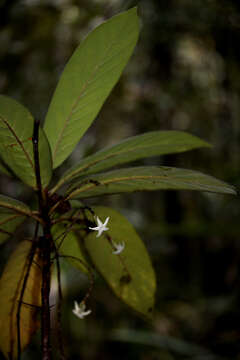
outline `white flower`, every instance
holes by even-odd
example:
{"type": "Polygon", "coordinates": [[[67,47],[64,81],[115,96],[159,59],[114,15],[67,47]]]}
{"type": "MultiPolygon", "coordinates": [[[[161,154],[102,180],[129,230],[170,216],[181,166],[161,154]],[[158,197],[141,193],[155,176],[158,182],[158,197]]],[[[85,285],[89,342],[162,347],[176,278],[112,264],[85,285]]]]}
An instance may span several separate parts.
{"type": "Polygon", "coordinates": [[[112,253],[115,254],[119,254],[123,251],[125,247],[125,243],[124,242],[120,243],[118,243],[118,244],[112,241],[112,245],[113,245],[115,249],[112,253]]]}
{"type": "Polygon", "coordinates": [[[106,226],[109,220],[109,218],[108,216],[103,224],[100,219],[98,218],[100,217],[96,217],[97,225],[98,226],[91,228],[93,227],[89,227],[89,229],[96,231],[98,231],[98,233],[96,237],[102,236],[100,235],[105,231],[109,230],[110,229],[106,227],[106,226]]]}
{"type": "Polygon", "coordinates": [[[73,312],[78,318],[83,319],[83,318],[91,313],[91,310],[89,310],[85,311],[86,307],[85,303],[83,302],[82,301],[79,305],[76,300],[75,302],[74,300],[74,309],[72,310],[73,312]]]}

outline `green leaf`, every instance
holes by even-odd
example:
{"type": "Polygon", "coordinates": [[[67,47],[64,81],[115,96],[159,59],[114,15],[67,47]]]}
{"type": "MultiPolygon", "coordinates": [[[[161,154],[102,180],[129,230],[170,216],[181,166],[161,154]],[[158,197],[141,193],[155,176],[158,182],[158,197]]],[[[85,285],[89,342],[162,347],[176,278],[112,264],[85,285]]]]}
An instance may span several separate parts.
{"type": "Polygon", "coordinates": [[[108,95],[118,80],[131,55],[136,44],[139,32],[139,23],[135,7],[112,18],[99,26],[89,34],[76,50],[64,70],[53,97],[47,114],[44,128],[48,137],[52,151],[54,168],[60,165],[70,154],[82,136],[86,131],[96,117],[108,95]]]}
{"type": "MultiPolygon", "coordinates": [[[[36,187],[32,139],[34,120],[29,111],[22,105],[16,101],[6,96],[0,95],[0,155],[4,161],[9,167],[23,182],[32,187],[36,187]]],[[[47,187],[52,175],[52,166],[51,153],[47,138],[43,130],[40,127],[39,132],[39,151],[41,178],[43,187],[47,187]]]]}
{"type": "Polygon", "coordinates": [[[12,212],[13,213],[30,217],[34,217],[34,216],[30,208],[24,203],[15,199],[8,197],[9,196],[0,195],[0,211],[5,212],[3,211],[7,212],[6,209],[12,212]]]}
{"type": "Polygon", "coordinates": [[[11,175],[8,171],[1,162],[0,165],[0,172],[1,172],[6,175],[11,176],[11,175]]]}
{"type": "Polygon", "coordinates": [[[70,226],[68,229],[69,223],[63,222],[64,223],[54,225],[51,231],[59,254],[65,258],[71,265],[77,268],[84,273],[88,273],[89,266],[86,258],[81,247],[79,236],[78,237],[70,226]]]}
{"type": "Polygon", "coordinates": [[[167,167],[162,166],[158,167],[152,167],[135,167],[116,170],[88,177],[79,182],[72,184],[67,192],[67,199],[82,198],[86,198],[109,194],[141,191],[164,190],[193,190],[236,195],[236,191],[234,187],[213,177],[200,172],[191,170],[167,167]]]}
{"type": "Polygon", "coordinates": [[[0,208],[0,244],[7,240],[8,237],[12,236],[17,227],[27,218],[11,211],[10,210],[8,211],[4,209],[0,208]]]}
{"type": "MultiPolygon", "coordinates": [[[[17,310],[22,286],[27,267],[29,253],[30,253],[32,244],[28,241],[24,241],[19,244],[17,248],[11,256],[5,268],[0,281],[0,348],[7,359],[17,359],[17,310]]],[[[21,348],[23,349],[30,343],[32,336],[39,326],[39,321],[37,317],[37,309],[36,307],[41,305],[41,268],[35,264],[40,262],[40,258],[36,255],[31,267],[23,298],[24,304],[21,305],[20,320],[21,348]]]]}
{"type": "Polygon", "coordinates": [[[16,229],[27,217],[31,217],[39,221],[40,220],[37,215],[35,215],[27,205],[22,202],[6,196],[0,194],[0,244],[4,242],[7,238],[13,234],[16,229]]]}
{"type": "Polygon", "coordinates": [[[2,159],[0,157],[0,172],[1,172],[6,175],[11,176],[12,176],[11,172],[9,170],[6,166],[2,159]]]}
{"type": "Polygon", "coordinates": [[[121,300],[138,312],[146,316],[150,316],[154,303],[154,298],[156,287],[156,280],[154,271],[146,248],[133,227],[126,218],[116,211],[110,208],[100,206],[98,207],[93,207],[94,212],[103,222],[108,215],[110,218],[108,223],[109,231],[105,232],[97,239],[95,231],[91,232],[85,239],[85,246],[94,264],[113,291],[121,300]],[[119,255],[113,254],[114,247],[111,245],[112,241],[115,243],[125,243],[125,248],[119,255]]]}
{"type": "Polygon", "coordinates": [[[126,163],[147,157],[182,152],[187,151],[201,147],[209,147],[210,145],[197,137],[181,131],[153,131],[137,136],[131,137],[109,148],[104,149],[92,155],[85,158],[77,165],[68,170],[63,176],[55,188],[59,188],[61,185],[74,179],[80,176],[96,173],[114,166],[126,163]]]}

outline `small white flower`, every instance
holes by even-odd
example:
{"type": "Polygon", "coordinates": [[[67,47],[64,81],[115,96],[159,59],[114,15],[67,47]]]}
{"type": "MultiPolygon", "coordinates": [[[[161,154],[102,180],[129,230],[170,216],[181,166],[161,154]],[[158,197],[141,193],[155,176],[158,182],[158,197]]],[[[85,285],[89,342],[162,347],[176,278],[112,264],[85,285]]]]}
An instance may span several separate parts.
{"type": "Polygon", "coordinates": [[[115,254],[119,254],[123,251],[125,247],[125,243],[124,242],[120,243],[116,243],[112,241],[112,245],[113,245],[115,249],[112,253],[115,254]]]}
{"type": "Polygon", "coordinates": [[[86,310],[86,306],[84,302],[81,302],[79,305],[76,300],[75,302],[74,300],[74,309],[72,310],[73,312],[78,318],[83,319],[83,318],[91,313],[91,310],[84,311],[86,310]]]}
{"type": "Polygon", "coordinates": [[[89,229],[96,231],[98,231],[98,235],[97,233],[96,237],[102,236],[100,235],[105,231],[109,230],[110,229],[106,227],[106,226],[109,220],[109,218],[108,216],[103,224],[100,219],[98,218],[100,217],[96,217],[97,225],[98,226],[91,228],[93,227],[89,227],[89,229]]]}

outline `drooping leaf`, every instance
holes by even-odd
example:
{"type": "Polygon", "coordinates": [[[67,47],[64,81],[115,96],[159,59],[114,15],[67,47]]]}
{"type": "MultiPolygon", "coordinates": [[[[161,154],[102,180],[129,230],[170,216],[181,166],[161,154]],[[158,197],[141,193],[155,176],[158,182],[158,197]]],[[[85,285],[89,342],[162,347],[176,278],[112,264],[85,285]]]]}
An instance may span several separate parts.
{"type": "Polygon", "coordinates": [[[86,208],[84,212],[85,205],[81,201],[77,200],[70,200],[71,210],[64,215],[64,220],[58,217],[56,219],[61,221],[52,226],[51,230],[55,243],[58,253],[62,256],[73,266],[77,268],[81,271],[85,273],[89,273],[90,269],[86,255],[82,246],[82,240],[80,234],[76,235],[76,231],[80,232],[83,227],[81,224],[84,219],[86,220],[87,214],[89,212],[86,208]],[[66,217],[69,217],[67,222],[66,217]]]}
{"type": "Polygon", "coordinates": [[[76,235],[74,231],[74,225],[72,229],[68,221],[63,223],[54,225],[52,228],[52,233],[59,255],[64,257],[70,264],[77,268],[84,273],[88,273],[89,266],[86,258],[82,250],[80,241],[79,236],[76,235]]]}
{"type": "MultiPolygon", "coordinates": [[[[24,241],[19,244],[17,248],[11,256],[5,268],[0,280],[0,349],[6,358],[13,360],[17,358],[17,311],[23,282],[32,245],[30,241],[24,241]]],[[[36,255],[32,264],[24,293],[23,300],[20,311],[20,324],[21,348],[23,349],[30,343],[32,336],[39,326],[38,312],[38,308],[41,304],[41,268],[36,264],[41,264],[38,256],[36,255]]]]}
{"type": "Polygon", "coordinates": [[[39,219],[31,210],[27,205],[20,201],[9,197],[10,196],[0,195],[0,211],[4,213],[5,212],[6,213],[11,212],[12,214],[25,216],[35,218],[33,219],[39,220],[39,219]]]}
{"type": "Polygon", "coordinates": [[[31,217],[35,217],[34,216],[30,208],[24,203],[20,201],[4,195],[0,195],[0,211],[6,211],[6,209],[12,212],[13,213],[31,217]]]}
{"type": "Polygon", "coordinates": [[[0,208],[0,244],[7,240],[8,237],[12,236],[17,227],[26,219],[26,217],[15,213],[9,210],[4,209],[0,208]]]}
{"type": "Polygon", "coordinates": [[[148,167],[139,167],[125,168],[87,177],[81,181],[72,184],[68,190],[68,199],[80,198],[86,198],[109,194],[141,191],[164,190],[193,190],[236,195],[236,191],[234,187],[209,175],[206,175],[200,172],[184,169],[160,166],[158,167],[150,166],[148,167]]]}
{"type": "Polygon", "coordinates": [[[139,23],[135,7],[112,18],[99,26],[89,34],[76,50],[64,70],[53,97],[47,114],[44,128],[48,137],[52,151],[53,157],[53,167],[55,168],[61,164],[70,154],[80,139],[97,115],[110,92],[118,80],[134,49],[139,33],[139,23]]]}
{"type": "Polygon", "coordinates": [[[92,155],[85,158],[78,164],[70,169],[63,175],[56,187],[57,189],[63,184],[72,180],[78,177],[96,173],[110,168],[114,166],[126,163],[147,157],[182,152],[187,151],[201,147],[209,147],[210,145],[197,137],[187,133],[179,131],[153,131],[137,136],[131,137],[109,148],[104,149],[92,155]]]}
{"type": "MultiPolygon", "coordinates": [[[[33,149],[32,139],[34,120],[29,111],[22,105],[16,101],[6,96],[0,95],[0,154],[3,160],[9,167],[23,182],[32,187],[36,188],[36,182],[34,166],[33,149]]],[[[39,127],[39,151],[41,178],[43,187],[47,186],[51,178],[52,172],[52,164],[50,147],[46,136],[43,130],[39,127]]]]}
{"type": "Polygon", "coordinates": [[[113,291],[123,302],[138,312],[146,316],[150,316],[154,305],[154,298],[156,287],[156,283],[155,274],[147,251],[145,246],[133,227],[126,218],[116,211],[110,208],[101,206],[97,207],[93,207],[94,213],[102,220],[109,216],[110,218],[108,224],[109,230],[97,238],[95,231],[91,232],[85,239],[85,246],[94,264],[113,291]],[[125,248],[119,255],[113,254],[114,247],[111,245],[112,241],[116,244],[124,242],[125,248]]]}

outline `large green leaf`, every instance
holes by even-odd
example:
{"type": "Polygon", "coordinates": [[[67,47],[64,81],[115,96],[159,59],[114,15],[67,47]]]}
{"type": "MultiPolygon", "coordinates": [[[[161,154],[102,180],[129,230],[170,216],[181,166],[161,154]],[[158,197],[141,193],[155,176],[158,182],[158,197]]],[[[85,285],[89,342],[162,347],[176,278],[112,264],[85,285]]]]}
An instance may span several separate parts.
{"type": "Polygon", "coordinates": [[[88,36],[80,45],[76,50],[65,68],[57,87],[53,97],[47,114],[44,128],[48,137],[52,151],[54,168],[60,165],[70,154],[80,139],[97,115],[110,92],[118,80],[134,49],[139,33],[139,24],[136,7],[122,13],[112,18],[99,26],[93,31],[88,36]]]}
{"type": "MultiPolygon", "coordinates": [[[[5,268],[0,281],[0,348],[7,359],[17,359],[17,312],[22,286],[24,279],[32,243],[28,241],[24,241],[19,244],[17,248],[11,256],[5,268]]],[[[37,329],[39,325],[39,321],[37,317],[37,307],[41,306],[41,301],[40,297],[41,293],[41,268],[37,264],[40,260],[38,256],[36,255],[32,264],[26,285],[20,312],[20,323],[21,345],[23,350],[29,343],[33,334],[37,329]]]]}
{"type": "Polygon", "coordinates": [[[96,175],[93,175],[71,185],[67,192],[68,194],[68,199],[93,197],[108,194],[142,191],[161,190],[193,190],[236,195],[236,191],[234,187],[213,177],[197,171],[175,168],[161,166],[157,167],[152,167],[138,167],[126,168],[96,175]]]}
{"type": "MultiPolygon", "coordinates": [[[[0,154],[3,160],[16,175],[24,182],[28,185],[35,188],[36,186],[32,140],[34,120],[29,111],[22,105],[16,101],[6,96],[0,95],[0,154]]],[[[40,166],[42,185],[47,186],[51,178],[52,172],[52,166],[51,153],[47,138],[43,130],[40,127],[39,132],[39,148],[40,166]]]]}
{"type": "Polygon", "coordinates": [[[202,140],[197,137],[181,131],[153,131],[137,136],[128,138],[120,143],[109,148],[104,149],[92,155],[85,158],[77,165],[68,170],[63,176],[54,189],[57,189],[66,182],[70,181],[79,176],[93,174],[112,167],[121,164],[152,156],[188,151],[196,148],[210,146],[208,143],[202,140]]]}
{"type": "Polygon", "coordinates": [[[103,221],[106,217],[110,217],[108,224],[109,230],[97,238],[95,231],[91,232],[85,239],[85,246],[93,262],[98,270],[117,296],[124,302],[138,312],[147,316],[151,315],[154,304],[154,298],[156,287],[156,283],[155,274],[146,248],[133,227],[126,218],[116,211],[110,208],[100,206],[92,208],[98,217],[103,221]],[[125,248],[119,255],[113,254],[114,247],[111,244],[112,240],[116,244],[124,242],[125,248]]]}

